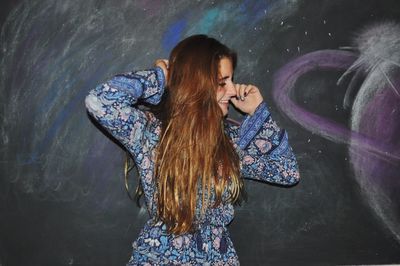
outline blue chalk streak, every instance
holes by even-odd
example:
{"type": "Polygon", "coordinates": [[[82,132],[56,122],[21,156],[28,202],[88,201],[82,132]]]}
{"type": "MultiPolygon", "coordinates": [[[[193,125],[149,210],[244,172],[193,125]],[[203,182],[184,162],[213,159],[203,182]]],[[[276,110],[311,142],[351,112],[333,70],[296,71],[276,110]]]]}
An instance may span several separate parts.
{"type": "Polygon", "coordinates": [[[169,53],[176,44],[180,41],[182,34],[182,33],[186,27],[187,23],[186,19],[180,19],[170,26],[166,32],[164,34],[162,42],[162,46],[165,53],[169,53]]]}

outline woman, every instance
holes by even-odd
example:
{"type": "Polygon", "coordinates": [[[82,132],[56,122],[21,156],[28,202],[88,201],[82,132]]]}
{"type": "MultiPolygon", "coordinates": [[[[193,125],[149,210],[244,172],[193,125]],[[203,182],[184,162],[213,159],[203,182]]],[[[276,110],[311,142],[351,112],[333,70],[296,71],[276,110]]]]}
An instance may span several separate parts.
{"type": "Polygon", "coordinates": [[[252,85],[234,84],[233,73],[236,63],[236,54],[215,39],[202,35],[194,35],[180,42],[172,51],[169,60],[157,60],[156,67],[148,70],[131,72],[117,76],[91,91],[86,99],[86,105],[90,114],[118,140],[123,144],[132,155],[138,168],[146,204],[150,217],[133,246],[133,253],[128,265],[238,265],[239,261],[226,228],[233,218],[233,203],[239,200],[242,189],[242,177],[255,179],[283,185],[292,185],[298,183],[299,175],[296,160],[289,145],[286,132],[279,129],[271,117],[258,88],[252,85]],[[230,102],[246,116],[240,126],[230,124],[226,119],[230,102]],[[134,105],[139,101],[155,105],[161,104],[162,112],[158,115],[134,105]]]}

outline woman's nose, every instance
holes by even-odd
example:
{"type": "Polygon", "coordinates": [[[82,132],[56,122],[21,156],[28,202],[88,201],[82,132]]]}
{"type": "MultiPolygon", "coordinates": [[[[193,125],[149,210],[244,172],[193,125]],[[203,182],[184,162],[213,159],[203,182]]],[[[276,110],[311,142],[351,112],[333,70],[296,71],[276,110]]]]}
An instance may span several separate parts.
{"type": "Polygon", "coordinates": [[[227,84],[227,87],[226,94],[230,96],[236,96],[236,90],[234,84],[231,82],[227,84]]]}

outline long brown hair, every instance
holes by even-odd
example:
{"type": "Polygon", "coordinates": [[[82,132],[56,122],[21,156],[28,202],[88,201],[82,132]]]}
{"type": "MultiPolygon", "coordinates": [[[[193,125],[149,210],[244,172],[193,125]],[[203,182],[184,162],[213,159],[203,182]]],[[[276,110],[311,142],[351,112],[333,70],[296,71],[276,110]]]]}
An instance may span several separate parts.
{"type": "Polygon", "coordinates": [[[222,58],[229,58],[234,66],[236,65],[236,54],[216,40],[205,35],[195,35],[181,41],[170,54],[167,85],[168,95],[165,105],[165,120],[163,118],[161,139],[157,148],[155,175],[157,179],[158,218],[166,224],[168,232],[178,234],[194,230],[197,201],[200,196],[197,191],[201,186],[201,216],[209,208],[217,207],[221,202],[224,190],[228,190],[227,201],[234,202],[238,199],[243,185],[239,171],[239,159],[230,140],[224,131],[223,115],[216,98],[216,92],[218,85],[219,63],[222,58]]]}

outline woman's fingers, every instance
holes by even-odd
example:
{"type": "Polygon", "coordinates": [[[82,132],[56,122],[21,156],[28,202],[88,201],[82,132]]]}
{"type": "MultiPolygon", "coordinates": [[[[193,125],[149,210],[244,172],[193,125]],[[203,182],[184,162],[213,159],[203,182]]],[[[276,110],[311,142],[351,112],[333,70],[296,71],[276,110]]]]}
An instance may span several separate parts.
{"type": "Polygon", "coordinates": [[[169,66],[169,61],[166,59],[158,59],[155,61],[155,65],[158,66],[165,66],[167,69],[169,66]]]}
{"type": "Polygon", "coordinates": [[[250,94],[254,92],[254,90],[258,90],[257,89],[256,87],[252,85],[240,84],[235,84],[236,94],[236,98],[239,100],[244,101],[246,97],[250,94]]]}
{"type": "Polygon", "coordinates": [[[259,90],[256,86],[252,85],[240,84],[234,84],[234,85],[236,92],[236,97],[231,98],[231,101],[234,106],[243,112],[252,115],[254,112],[256,108],[263,100],[262,95],[261,95],[259,90]]]}
{"type": "Polygon", "coordinates": [[[236,93],[236,98],[239,100],[244,101],[245,97],[244,95],[245,93],[245,89],[246,85],[242,84],[235,84],[234,87],[235,85],[236,93]]]}
{"type": "Polygon", "coordinates": [[[254,93],[257,89],[255,86],[251,85],[247,85],[244,90],[244,97],[246,97],[250,94],[254,93]]]}

